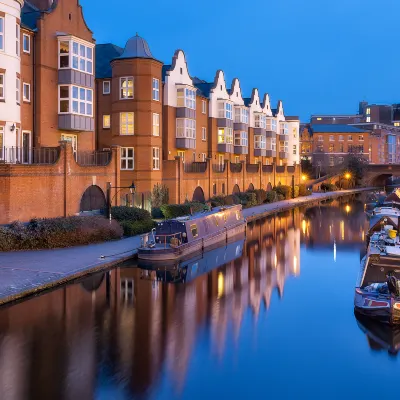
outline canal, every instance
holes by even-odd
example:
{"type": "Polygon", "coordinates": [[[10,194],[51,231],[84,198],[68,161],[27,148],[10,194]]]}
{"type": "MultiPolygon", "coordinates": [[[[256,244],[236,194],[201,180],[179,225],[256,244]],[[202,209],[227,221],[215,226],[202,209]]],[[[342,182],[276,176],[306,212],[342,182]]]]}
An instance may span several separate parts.
{"type": "Polygon", "coordinates": [[[205,256],[186,261],[179,267],[160,268],[152,271],[131,264],[86,279],[0,310],[0,391],[2,399],[22,400],[29,399],[231,399],[332,399],[362,396],[367,399],[395,395],[399,366],[396,348],[400,345],[400,334],[355,318],[353,311],[354,286],[361,258],[365,251],[366,221],[363,198],[347,198],[324,203],[314,207],[294,210],[248,225],[246,240],[239,238],[225,247],[213,249],[205,256]]]}

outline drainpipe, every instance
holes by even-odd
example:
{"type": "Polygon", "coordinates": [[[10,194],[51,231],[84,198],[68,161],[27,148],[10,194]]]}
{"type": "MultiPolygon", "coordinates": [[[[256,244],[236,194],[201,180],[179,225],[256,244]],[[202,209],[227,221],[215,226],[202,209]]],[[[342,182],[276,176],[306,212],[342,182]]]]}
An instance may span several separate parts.
{"type": "MultiPolygon", "coordinates": [[[[36,106],[37,98],[36,94],[37,94],[36,86],[37,86],[36,62],[36,34],[34,34],[32,39],[32,45],[33,63],[32,67],[33,71],[33,91],[32,95],[33,101],[33,105],[32,109],[33,117],[32,122],[33,120],[33,136],[32,140],[34,145],[35,146],[39,147],[38,143],[37,130],[36,106]]],[[[22,128],[21,130],[21,139],[22,137],[22,128]]]]}

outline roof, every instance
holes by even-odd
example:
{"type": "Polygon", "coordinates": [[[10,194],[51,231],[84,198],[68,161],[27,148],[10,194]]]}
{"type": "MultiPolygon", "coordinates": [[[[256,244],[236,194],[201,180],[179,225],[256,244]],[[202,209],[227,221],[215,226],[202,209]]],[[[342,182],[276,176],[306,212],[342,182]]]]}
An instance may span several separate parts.
{"type": "Polygon", "coordinates": [[[117,59],[125,59],[138,58],[155,59],[152,54],[146,40],[136,34],[136,36],[131,37],[127,42],[124,49],[122,54],[115,58],[117,59]]]}
{"type": "Polygon", "coordinates": [[[204,97],[209,98],[212,87],[213,89],[214,83],[210,83],[203,81],[193,79],[194,86],[198,89],[197,94],[204,97]]]}
{"type": "Polygon", "coordinates": [[[248,107],[250,106],[252,99],[253,98],[243,98],[244,102],[244,104],[248,107]]]}
{"type": "Polygon", "coordinates": [[[298,121],[301,119],[297,116],[285,116],[286,121],[298,121]]]}
{"type": "Polygon", "coordinates": [[[25,28],[27,28],[31,30],[37,30],[37,21],[41,16],[41,11],[35,6],[31,4],[27,1],[25,1],[23,6],[21,10],[21,25],[25,28]]]}
{"type": "Polygon", "coordinates": [[[369,133],[369,131],[358,128],[354,126],[342,124],[315,124],[311,126],[311,130],[315,133],[369,133]]]}
{"type": "Polygon", "coordinates": [[[112,70],[110,62],[117,57],[118,57],[123,53],[123,49],[120,47],[110,43],[106,44],[102,44],[96,45],[95,57],[96,65],[95,77],[99,79],[110,78],[112,77],[112,70]]]}
{"type": "Polygon", "coordinates": [[[165,82],[165,78],[167,74],[167,72],[171,70],[172,65],[163,65],[162,68],[162,81],[165,82]]]}

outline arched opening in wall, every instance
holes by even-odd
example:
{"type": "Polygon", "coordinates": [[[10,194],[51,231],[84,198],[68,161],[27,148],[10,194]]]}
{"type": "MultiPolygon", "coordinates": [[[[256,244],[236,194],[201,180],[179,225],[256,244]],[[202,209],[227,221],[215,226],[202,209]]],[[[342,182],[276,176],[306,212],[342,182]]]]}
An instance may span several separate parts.
{"type": "Polygon", "coordinates": [[[216,197],[217,191],[217,186],[214,182],[213,187],[212,191],[214,197],[215,195],[216,197]]]}
{"type": "Polygon", "coordinates": [[[269,182],[267,185],[267,191],[271,191],[272,189],[272,184],[269,182]]]}
{"type": "Polygon", "coordinates": [[[225,183],[222,183],[222,194],[225,195],[225,183]]]}
{"type": "Polygon", "coordinates": [[[81,286],[88,292],[97,291],[100,287],[103,282],[105,275],[104,273],[101,273],[90,276],[81,282],[81,286]]]}
{"type": "Polygon", "coordinates": [[[203,189],[202,189],[199,185],[195,190],[192,197],[192,201],[201,202],[201,203],[205,203],[205,197],[203,189]]]}
{"type": "Polygon", "coordinates": [[[92,185],[86,189],[82,196],[80,204],[80,212],[85,212],[101,210],[106,208],[106,199],[104,194],[101,188],[95,185],[92,185]]]}
{"type": "Polygon", "coordinates": [[[255,189],[253,184],[251,182],[248,188],[248,191],[254,191],[255,189]]]}
{"type": "Polygon", "coordinates": [[[382,174],[374,177],[370,182],[370,186],[381,186],[381,187],[391,184],[390,177],[391,179],[392,174],[382,174]]]}
{"type": "Polygon", "coordinates": [[[281,181],[279,181],[278,184],[278,186],[281,186],[281,181]]]}
{"type": "Polygon", "coordinates": [[[236,184],[235,184],[232,191],[232,194],[235,194],[240,193],[240,189],[238,185],[236,184]]]}

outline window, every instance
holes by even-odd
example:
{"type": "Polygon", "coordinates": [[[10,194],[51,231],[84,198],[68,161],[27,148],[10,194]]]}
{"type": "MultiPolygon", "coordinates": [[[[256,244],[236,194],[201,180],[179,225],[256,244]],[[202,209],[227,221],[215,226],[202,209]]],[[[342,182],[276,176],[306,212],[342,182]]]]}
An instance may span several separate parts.
{"type": "Polygon", "coordinates": [[[152,99],[156,101],[159,101],[160,98],[159,93],[159,79],[153,78],[152,83],[152,99]]]}
{"type": "Polygon", "coordinates": [[[0,100],[5,100],[5,74],[3,73],[1,74],[0,75],[0,100]]]}
{"type": "Polygon", "coordinates": [[[344,139],[343,135],[340,135],[338,139],[340,141],[344,141],[344,139]]]}
{"type": "Polygon", "coordinates": [[[287,153],[288,151],[288,141],[280,141],[279,144],[280,148],[280,152],[284,152],[287,153]]]}
{"type": "Polygon", "coordinates": [[[329,144],[329,152],[332,153],[334,152],[334,144],[329,144]]]}
{"type": "Polygon", "coordinates": [[[16,27],[16,54],[19,58],[20,54],[20,26],[17,22],[16,27]]]}
{"type": "Polygon", "coordinates": [[[218,154],[218,165],[220,166],[224,166],[225,162],[224,155],[222,154],[218,154]]]}
{"type": "Polygon", "coordinates": [[[73,69],[90,74],[93,74],[93,45],[84,44],[71,39],[69,40],[59,40],[59,68],[62,69],[72,68],[73,69]]]}
{"type": "Polygon", "coordinates": [[[338,164],[343,164],[344,160],[344,157],[338,157],[338,164]]]}
{"type": "Polygon", "coordinates": [[[335,141],[334,136],[332,135],[329,136],[329,141],[335,141]]]}
{"type": "Polygon", "coordinates": [[[206,127],[202,127],[202,141],[206,141],[207,137],[207,134],[206,127]]]}
{"type": "Polygon", "coordinates": [[[192,119],[183,118],[183,119],[180,118],[176,120],[176,137],[179,138],[183,138],[196,139],[196,121],[192,119]]]}
{"type": "Polygon", "coordinates": [[[242,146],[247,147],[248,145],[248,136],[247,132],[243,131],[239,132],[235,132],[235,136],[234,145],[237,146],[242,146]]]}
{"type": "Polygon", "coordinates": [[[109,129],[111,125],[111,119],[110,115],[103,115],[103,128],[105,129],[109,129]]]}
{"type": "Polygon", "coordinates": [[[218,103],[219,118],[224,118],[228,119],[233,120],[233,108],[232,104],[227,102],[222,101],[218,103]]]}
{"type": "Polygon", "coordinates": [[[196,108],[196,94],[195,90],[188,88],[178,88],[177,91],[177,107],[184,107],[195,110],[196,108]]]}
{"type": "Polygon", "coordinates": [[[247,108],[240,107],[236,107],[235,110],[235,122],[240,123],[248,124],[249,114],[249,112],[247,108]]]}
{"type": "Polygon", "coordinates": [[[364,141],[364,136],[363,135],[359,135],[358,139],[360,140],[358,141],[364,141]]]}
{"type": "Polygon", "coordinates": [[[190,227],[191,232],[193,237],[197,237],[198,235],[198,231],[197,224],[191,224],[190,227]]]}
{"type": "Polygon", "coordinates": [[[396,122],[395,121],[394,126],[399,127],[400,125],[400,123],[399,122],[396,122]]]}
{"type": "Polygon", "coordinates": [[[184,161],[185,163],[185,152],[183,151],[178,151],[177,153],[178,157],[180,157],[183,163],[184,161]]]}
{"type": "Polygon", "coordinates": [[[317,121],[321,121],[323,119],[319,117],[318,116],[317,121]]]}
{"type": "Polygon", "coordinates": [[[5,21],[4,17],[0,17],[0,51],[4,51],[5,47],[4,42],[4,31],[5,21]]]}
{"type": "Polygon", "coordinates": [[[371,122],[371,118],[369,115],[366,119],[366,122],[371,122]]]}
{"type": "Polygon", "coordinates": [[[286,123],[281,123],[280,130],[280,134],[283,135],[288,135],[288,124],[286,123]]]}
{"type": "Polygon", "coordinates": [[[78,144],[78,137],[77,135],[67,134],[62,134],[61,136],[61,140],[64,141],[71,143],[73,153],[74,157],[76,157],[78,144]]]}
{"type": "Polygon", "coordinates": [[[339,152],[342,153],[344,152],[344,148],[343,143],[340,143],[339,146],[339,152]]]}
{"type": "Polygon", "coordinates": [[[134,113],[132,112],[122,112],[124,113],[120,113],[120,135],[133,135],[134,133],[134,113]]]}
{"type": "Polygon", "coordinates": [[[318,136],[318,141],[321,142],[323,142],[323,136],[321,135],[318,136]]]}
{"type": "Polygon", "coordinates": [[[255,115],[255,127],[257,128],[261,128],[266,129],[266,116],[264,114],[260,114],[258,113],[256,114],[255,115]]]}
{"type": "Polygon", "coordinates": [[[234,160],[236,161],[233,161],[237,164],[241,163],[240,162],[240,156],[235,156],[234,160]]]}
{"type": "Polygon", "coordinates": [[[272,138],[271,141],[271,150],[275,152],[276,150],[276,138],[272,138]]]}
{"type": "Polygon", "coordinates": [[[348,141],[352,141],[353,139],[352,140],[352,135],[348,135],[348,141]]]}
{"type": "Polygon", "coordinates": [[[233,132],[232,128],[218,128],[218,143],[221,144],[233,144],[233,132]]]}
{"type": "Polygon", "coordinates": [[[134,97],[134,84],[133,77],[121,77],[120,80],[120,99],[133,99],[134,97]]]}
{"type": "Polygon", "coordinates": [[[334,158],[335,157],[331,156],[329,158],[329,166],[332,167],[334,166],[334,158]]]}
{"type": "Polygon", "coordinates": [[[296,155],[297,153],[297,146],[295,145],[293,145],[293,155],[296,155]]]}
{"type": "Polygon", "coordinates": [[[258,164],[259,162],[259,158],[254,158],[254,164],[258,164]]]}
{"type": "Polygon", "coordinates": [[[23,52],[29,54],[30,52],[30,36],[26,34],[23,34],[23,52]]]}
{"type": "Polygon", "coordinates": [[[202,162],[206,162],[206,153],[202,153],[201,156],[202,162]]]}
{"type": "Polygon", "coordinates": [[[4,137],[4,126],[0,126],[0,160],[6,156],[2,153],[4,141],[3,135],[4,137]]]}
{"type": "Polygon", "coordinates": [[[160,136],[160,115],[157,113],[153,113],[152,132],[153,136],[160,136]]]}
{"type": "Polygon", "coordinates": [[[159,170],[160,168],[160,148],[158,147],[153,147],[152,150],[152,169],[155,170],[159,170]]]}
{"type": "Polygon", "coordinates": [[[132,147],[121,147],[121,170],[134,170],[134,148],[132,147]]]}
{"type": "Polygon", "coordinates": [[[17,76],[16,81],[16,100],[17,104],[20,104],[20,80],[17,76]]]}
{"type": "Polygon", "coordinates": [[[88,116],[93,117],[93,90],[73,85],[59,85],[59,114],[72,114],[88,116]]]}
{"type": "Polygon", "coordinates": [[[206,114],[206,101],[204,100],[202,100],[202,113],[205,114],[206,114]]]}
{"type": "Polygon", "coordinates": [[[111,90],[111,85],[110,81],[103,81],[103,93],[104,95],[109,94],[110,94],[111,90]]]}
{"type": "Polygon", "coordinates": [[[370,115],[371,111],[370,113],[370,108],[367,108],[366,111],[366,115],[370,115]]]}
{"type": "Polygon", "coordinates": [[[30,102],[30,84],[27,83],[23,83],[23,100],[27,102],[30,102]]]}
{"type": "Polygon", "coordinates": [[[254,148],[257,149],[266,149],[266,139],[264,135],[255,135],[254,138],[254,148]]]}

